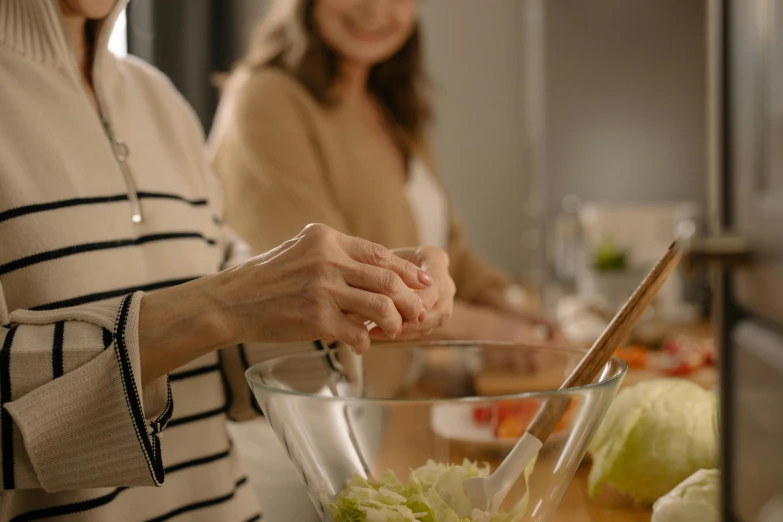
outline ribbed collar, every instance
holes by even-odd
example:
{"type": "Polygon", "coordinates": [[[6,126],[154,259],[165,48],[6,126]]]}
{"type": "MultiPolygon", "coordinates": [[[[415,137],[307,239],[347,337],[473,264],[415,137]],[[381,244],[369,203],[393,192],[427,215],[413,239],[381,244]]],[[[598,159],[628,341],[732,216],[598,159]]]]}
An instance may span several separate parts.
{"type": "MultiPolygon", "coordinates": [[[[58,0],[0,0],[0,45],[10,49],[26,58],[34,61],[59,67],[66,66],[76,66],[64,28],[62,12],[58,0]]],[[[128,0],[117,0],[111,12],[102,22],[97,36],[94,64],[94,75],[106,74],[107,62],[111,62],[108,43],[111,32],[119,15],[126,4],[128,0]]]]}

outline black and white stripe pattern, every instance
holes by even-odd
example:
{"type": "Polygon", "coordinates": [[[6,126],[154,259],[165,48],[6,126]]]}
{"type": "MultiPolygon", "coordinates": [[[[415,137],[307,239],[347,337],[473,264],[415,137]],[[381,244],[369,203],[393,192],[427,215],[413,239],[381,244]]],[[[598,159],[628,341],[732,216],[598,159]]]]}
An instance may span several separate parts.
{"type": "MultiPolygon", "coordinates": [[[[1,212],[6,218],[0,221],[0,237],[5,242],[0,251],[0,277],[11,309],[17,308],[47,310],[81,305],[121,296],[136,291],[149,292],[173,286],[213,273],[223,257],[219,246],[221,230],[213,221],[213,213],[204,198],[194,204],[183,203],[184,198],[168,195],[145,200],[148,223],[145,227],[133,227],[131,223],[117,222],[128,204],[121,201],[112,204],[98,203],[60,206],[52,204],[25,206],[1,212]],[[107,270],[108,267],[123,267],[146,259],[161,259],[155,265],[137,266],[129,270],[107,270]],[[29,241],[30,230],[45,229],[51,241],[29,241]],[[73,286],[64,283],[58,274],[69,274],[76,279],[73,286]],[[176,217],[162,219],[170,214],[176,217]]],[[[106,198],[75,198],[75,200],[102,201],[106,198]]]]}
{"type": "Polygon", "coordinates": [[[174,286],[180,285],[198,278],[199,277],[187,277],[170,280],[159,281],[142,285],[113,289],[106,291],[82,295],[62,300],[31,307],[32,310],[40,311],[44,311],[83,305],[105,300],[130,294],[136,292],[149,292],[174,286]]]}
{"type": "MultiPolygon", "coordinates": [[[[70,307],[91,306],[140,291],[151,292],[179,285],[215,272],[222,262],[220,222],[206,198],[181,196],[163,191],[140,192],[146,213],[146,225],[138,228],[127,222],[127,195],[76,197],[0,209],[0,280],[10,310],[28,309],[54,314],[70,307]],[[25,241],[31,230],[44,230],[53,241],[25,241]],[[115,235],[124,228],[124,237],[115,235]]],[[[83,515],[102,520],[183,520],[194,514],[216,520],[241,521],[261,519],[252,488],[248,486],[229,443],[225,426],[232,386],[247,387],[242,375],[223,375],[218,354],[211,354],[170,375],[171,394],[166,407],[154,418],[145,420],[141,396],[128,353],[126,324],[131,297],[124,298],[114,332],[104,327],[98,334],[98,349],[112,351],[119,364],[128,412],[148,464],[150,477],[160,488],[115,487],[108,490],[82,489],[52,496],[35,489],[20,489],[19,479],[32,473],[27,460],[17,462],[19,435],[7,410],[0,407],[0,444],[2,451],[2,500],[10,520],[80,520],[83,515]],[[135,515],[141,505],[147,515],[135,515]],[[199,392],[208,400],[196,400],[199,392]]],[[[47,379],[60,379],[98,353],[69,352],[70,340],[81,335],[80,329],[67,320],[57,320],[46,328],[50,353],[46,367],[47,379]]],[[[0,339],[0,406],[14,400],[12,370],[15,338],[19,327],[13,326],[0,339]]]]}
{"type": "MultiPolygon", "coordinates": [[[[239,349],[240,359],[242,363],[244,370],[247,371],[251,365],[248,358],[247,350],[244,344],[240,344],[238,348],[239,349]]],[[[249,399],[251,409],[256,412],[260,416],[265,416],[261,408],[255,398],[251,393],[249,399]]]]}
{"type": "Polygon", "coordinates": [[[171,232],[146,235],[134,238],[115,239],[106,241],[71,245],[67,247],[39,253],[10,261],[0,265],[0,276],[38,264],[66,257],[95,251],[117,249],[143,245],[154,242],[193,239],[201,240],[210,246],[216,246],[217,240],[213,238],[209,238],[198,232],[186,231],[182,232],[171,232]]]}
{"type": "MultiPolygon", "coordinates": [[[[90,205],[125,202],[129,201],[128,193],[124,193],[107,196],[101,196],[77,198],[40,203],[21,206],[9,209],[0,213],[0,223],[26,215],[66,208],[90,205]]],[[[196,207],[206,207],[209,203],[207,199],[189,199],[177,194],[148,192],[138,192],[137,194],[140,200],[149,199],[165,199],[177,201],[196,207]]]]}
{"type": "Polygon", "coordinates": [[[16,325],[8,330],[0,351],[0,436],[2,440],[2,485],[4,490],[11,490],[15,488],[15,478],[13,432],[13,424],[10,415],[4,406],[12,400],[11,391],[10,356],[14,338],[17,330],[16,325]]]}
{"type": "MultiPolygon", "coordinates": [[[[129,411],[136,426],[139,443],[147,454],[151,473],[155,482],[161,483],[165,475],[167,484],[160,489],[119,487],[99,494],[90,494],[88,489],[79,491],[76,500],[57,502],[56,497],[25,489],[18,490],[10,497],[9,510],[13,521],[56,519],[78,520],[81,513],[105,513],[101,519],[116,520],[138,501],[139,495],[165,498],[174,489],[181,500],[177,505],[166,509],[147,516],[144,520],[167,520],[198,512],[214,513],[217,520],[258,520],[260,516],[254,503],[254,494],[243,476],[234,480],[230,489],[219,492],[220,477],[237,476],[239,469],[226,434],[225,427],[228,398],[224,393],[218,354],[210,354],[171,374],[174,394],[182,398],[183,410],[194,412],[174,419],[168,429],[162,430],[171,419],[173,409],[170,395],[167,407],[156,418],[149,421],[152,431],[148,430],[143,415],[140,397],[131,369],[127,345],[127,327],[131,296],[121,299],[115,331],[111,332],[104,328],[97,332],[98,350],[110,347],[119,361],[129,411]],[[203,410],[201,401],[189,404],[195,390],[206,390],[218,401],[216,408],[203,410]],[[193,486],[188,475],[206,469],[210,477],[216,477],[215,489],[204,490],[204,479],[197,480],[198,488],[193,486]]],[[[73,365],[69,348],[73,339],[83,337],[76,325],[62,319],[46,327],[50,345],[48,372],[53,380],[64,376],[73,365]]],[[[0,399],[3,403],[11,401],[11,363],[15,339],[24,340],[18,336],[34,326],[20,325],[7,329],[0,345],[0,399]]],[[[15,476],[13,424],[3,409],[3,490],[15,489],[15,476]]],[[[145,502],[154,512],[156,502],[145,502]]],[[[67,314],[66,310],[45,313],[67,314]]]]}
{"type": "Polygon", "coordinates": [[[190,370],[174,372],[169,377],[170,382],[175,382],[184,380],[219,371],[220,368],[219,364],[210,364],[190,370]]]}
{"type": "MultiPolygon", "coordinates": [[[[17,515],[10,519],[10,522],[29,522],[73,515],[98,509],[108,505],[130,489],[126,487],[117,487],[107,493],[88,499],[29,511],[17,515]]],[[[165,520],[174,516],[214,506],[232,499],[238,489],[244,485],[247,479],[243,476],[235,484],[235,488],[231,493],[213,498],[180,506],[150,520],[165,520]]],[[[169,476],[197,467],[214,467],[214,464],[226,461],[233,453],[233,448],[230,443],[228,448],[219,452],[166,467],[165,474],[169,476]]],[[[256,514],[254,519],[259,521],[262,514],[256,514]]]]}
{"type": "Polygon", "coordinates": [[[184,514],[218,505],[233,499],[239,489],[248,482],[246,477],[243,477],[236,482],[233,490],[227,494],[217,497],[186,505],[146,521],[147,522],[163,522],[184,514]]]}
{"type": "Polygon", "coordinates": [[[60,321],[55,323],[54,334],[54,339],[52,349],[52,374],[54,380],[60,377],[64,374],[63,351],[65,321],[60,321]]]}
{"type": "MultiPolygon", "coordinates": [[[[0,26],[8,29],[0,39],[0,95],[0,285],[8,310],[14,313],[10,325],[4,313],[0,335],[0,522],[38,520],[137,522],[192,519],[240,522],[260,520],[258,504],[228,439],[225,413],[231,406],[253,413],[242,371],[228,371],[223,354],[210,354],[172,373],[169,396],[163,380],[143,384],[137,345],[138,297],[124,297],[133,293],[159,291],[218,271],[229,247],[222,225],[219,193],[203,159],[203,136],[196,117],[168,82],[133,57],[120,61],[96,49],[96,88],[112,86],[100,92],[116,135],[129,146],[128,166],[142,207],[143,221],[131,222],[129,191],[100,121],[90,111],[75,74],[63,74],[73,65],[57,2],[49,0],[0,0],[0,26]],[[41,447],[57,457],[49,460],[34,452],[41,447]],[[36,423],[30,420],[47,419],[22,435],[22,428],[36,423]],[[90,467],[84,465],[83,454],[89,455],[90,467]]],[[[264,356],[248,345],[246,359],[251,364],[264,356]]],[[[116,18],[123,2],[119,0],[111,19],[116,18]]]]}

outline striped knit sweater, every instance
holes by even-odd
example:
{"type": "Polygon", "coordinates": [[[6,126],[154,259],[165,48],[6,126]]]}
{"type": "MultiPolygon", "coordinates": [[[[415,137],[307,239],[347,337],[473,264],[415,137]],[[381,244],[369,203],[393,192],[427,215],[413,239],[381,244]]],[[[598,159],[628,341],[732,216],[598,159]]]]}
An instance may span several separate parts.
{"type": "Polygon", "coordinates": [[[125,522],[174,520],[235,521],[259,520],[260,512],[225,429],[226,417],[248,419],[257,414],[241,370],[249,363],[272,354],[268,346],[233,347],[204,357],[151,384],[142,385],[139,375],[138,320],[142,294],[216,272],[236,244],[221,226],[220,196],[202,156],[203,136],[196,117],[163,75],[138,60],[114,58],[106,49],[110,30],[123,4],[121,0],[99,32],[93,78],[102,116],[97,115],[80,83],[80,76],[65,36],[58,0],[0,0],[0,411],[0,522],[42,520],[125,522]]]}

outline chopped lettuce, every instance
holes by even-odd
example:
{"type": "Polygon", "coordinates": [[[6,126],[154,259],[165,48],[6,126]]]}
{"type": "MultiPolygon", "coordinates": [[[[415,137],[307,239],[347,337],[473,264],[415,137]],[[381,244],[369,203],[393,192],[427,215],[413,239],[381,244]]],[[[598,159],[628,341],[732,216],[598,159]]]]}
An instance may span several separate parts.
{"type": "MultiPolygon", "coordinates": [[[[480,466],[466,459],[462,465],[443,465],[431,460],[425,465],[411,472],[408,483],[401,482],[392,471],[388,471],[378,480],[364,478],[357,474],[349,481],[346,489],[333,501],[325,499],[324,503],[336,522],[520,522],[526,513],[529,497],[528,492],[507,514],[492,514],[473,508],[464,491],[463,482],[466,478],[489,476],[489,466],[480,466]]],[[[535,462],[534,460],[525,471],[525,480],[527,484],[535,462]]]]}

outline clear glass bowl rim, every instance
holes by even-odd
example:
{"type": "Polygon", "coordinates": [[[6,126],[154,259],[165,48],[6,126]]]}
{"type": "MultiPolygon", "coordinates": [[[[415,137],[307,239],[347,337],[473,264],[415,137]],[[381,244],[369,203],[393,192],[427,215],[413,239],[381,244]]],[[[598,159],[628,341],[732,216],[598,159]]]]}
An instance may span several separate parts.
{"type": "MultiPolygon", "coordinates": [[[[567,394],[579,393],[612,386],[626,375],[628,368],[627,364],[617,356],[613,356],[610,361],[617,370],[608,379],[585,385],[563,389],[543,390],[501,395],[473,396],[445,398],[376,398],[342,397],[286,390],[259,382],[253,375],[255,370],[285,360],[306,357],[326,357],[327,351],[315,350],[311,352],[280,356],[253,365],[246,370],[245,376],[250,385],[259,387],[266,393],[277,395],[286,395],[320,401],[355,404],[423,404],[483,403],[506,400],[545,398],[567,394]]],[[[514,342],[454,341],[427,341],[425,342],[397,342],[375,343],[375,348],[420,348],[427,349],[457,347],[480,347],[503,346],[521,348],[526,350],[577,356],[581,359],[589,350],[573,347],[555,347],[528,345],[514,342]]]]}

